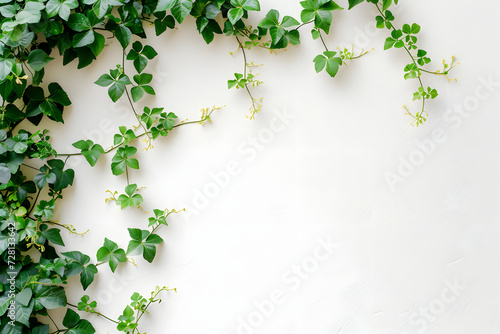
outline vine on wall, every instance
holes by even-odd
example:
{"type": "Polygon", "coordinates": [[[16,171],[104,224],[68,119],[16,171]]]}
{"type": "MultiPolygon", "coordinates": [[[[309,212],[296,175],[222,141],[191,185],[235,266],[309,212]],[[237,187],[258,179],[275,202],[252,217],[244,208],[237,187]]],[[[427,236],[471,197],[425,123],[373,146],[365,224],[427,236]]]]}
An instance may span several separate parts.
{"type": "MultiPolygon", "coordinates": [[[[94,258],[77,250],[60,253],[58,247],[65,246],[61,231],[84,235],[73,226],[56,222],[53,210],[62,198],[64,190],[73,184],[74,171],[66,167],[68,159],[81,157],[94,167],[101,155],[112,155],[111,174],[126,178],[127,185],[123,191],[110,191],[107,202],[113,202],[122,209],[141,208],[145,198],[139,193],[140,187],[129,179],[129,169],[140,169],[140,162],[135,158],[139,139],[146,143],[146,150],[153,148],[154,142],[183,126],[208,122],[219,107],[204,108],[199,120],[178,122],[178,116],[162,107],[150,106],[139,109],[138,104],[145,95],[154,95],[153,74],[147,72],[149,62],[159,54],[147,43],[145,25],[153,25],[156,35],[160,35],[180,24],[190,15],[194,17],[198,31],[206,43],[211,43],[217,35],[223,34],[235,39],[243,59],[243,70],[228,80],[228,88],[244,89],[250,99],[250,120],[262,109],[262,98],[256,97],[255,91],[261,83],[251,71],[255,64],[247,59],[251,48],[263,48],[272,51],[300,44],[302,31],[309,28],[311,37],[322,44],[326,51],[311,60],[316,72],[326,71],[333,78],[347,62],[363,57],[368,52],[343,49],[336,52],[326,44],[325,36],[330,33],[334,12],[344,9],[332,0],[308,0],[300,2],[302,9],[299,19],[270,10],[255,28],[246,23],[251,12],[260,11],[259,0],[36,0],[28,1],[0,0],[0,95],[2,99],[0,122],[0,317],[0,334],[15,333],[71,333],[90,334],[96,331],[89,321],[81,318],[79,312],[87,312],[104,318],[116,324],[116,330],[128,333],[140,333],[139,322],[152,304],[160,301],[159,294],[173,289],[157,286],[148,299],[135,292],[119,317],[115,319],[101,313],[96,302],[84,294],[80,301],[68,301],[65,293],[70,276],[79,276],[83,291],[92,284],[101,266],[107,264],[113,273],[120,264],[127,262],[135,263],[138,256],[151,263],[156,256],[156,247],[164,241],[158,233],[170,215],[180,212],[174,209],[153,209],[143,226],[128,229],[130,237],[128,244],[121,245],[106,237],[94,258]],[[59,53],[64,65],[77,60],[79,70],[93,63],[104,49],[107,38],[115,38],[123,48],[116,67],[101,75],[94,83],[106,88],[111,101],[126,99],[138,123],[127,126],[120,126],[111,146],[83,139],[73,144],[76,152],[58,153],[52,148],[47,130],[39,129],[34,134],[22,128],[28,122],[38,126],[44,117],[62,124],[65,108],[71,105],[70,99],[60,84],[44,82],[45,66],[54,59],[51,55],[59,53]],[[61,324],[55,322],[51,316],[52,309],[65,308],[65,315],[61,324]],[[36,260],[31,254],[37,253],[36,260]]],[[[414,113],[407,111],[416,126],[423,124],[427,118],[426,101],[437,97],[437,91],[425,85],[422,76],[426,74],[447,76],[456,64],[454,57],[440,72],[426,68],[431,61],[427,52],[417,46],[419,24],[404,24],[401,29],[396,27],[390,8],[398,2],[390,0],[365,0],[375,6],[377,27],[391,32],[385,42],[384,49],[397,48],[408,54],[410,63],[404,68],[404,79],[415,79],[418,84],[413,99],[422,101],[421,109],[414,113]]],[[[349,0],[349,10],[365,1],[349,0]]]]}

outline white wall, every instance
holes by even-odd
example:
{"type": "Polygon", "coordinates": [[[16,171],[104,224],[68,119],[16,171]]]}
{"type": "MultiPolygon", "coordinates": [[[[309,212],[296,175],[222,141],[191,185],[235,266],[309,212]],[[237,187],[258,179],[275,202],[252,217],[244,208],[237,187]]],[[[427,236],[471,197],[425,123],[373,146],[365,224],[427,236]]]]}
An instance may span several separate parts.
{"type": "MultiPolygon", "coordinates": [[[[141,171],[131,173],[132,181],[144,187],[145,209],[187,207],[189,212],[174,216],[160,233],[164,241],[152,266],[140,259],[137,267],[122,264],[114,275],[103,265],[95,284],[86,292],[99,301],[101,312],[117,318],[134,290],[147,295],[157,284],[177,288],[179,293],[168,293],[161,304],[154,306],[139,328],[149,333],[206,334],[265,333],[362,333],[373,334],[434,333],[499,333],[499,251],[498,202],[500,195],[498,114],[500,72],[498,66],[500,5],[492,0],[401,1],[397,23],[421,23],[420,47],[428,50],[435,66],[455,54],[462,64],[450,75],[459,81],[451,84],[443,77],[424,76],[425,83],[438,89],[442,96],[428,104],[429,120],[422,128],[411,127],[401,105],[408,104],[414,112],[419,106],[410,102],[417,83],[403,80],[403,67],[409,60],[402,50],[382,51],[387,32],[373,30],[375,9],[367,4],[335,14],[334,33],[326,39],[331,47],[350,45],[353,41],[375,51],[343,68],[335,79],[314,72],[312,59],[323,50],[320,42],[311,40],[308,28],[302,30],[303,44],[276,55],[258,49],[249,52],[250,60],[266,65],[257,70],[265,84],[254,92],[264,98],[264,109],[253,122],[245,118],[250,101],[243,91],[227,91],[226,81],[243,68],[241,54],[229,55],[238,46],[232,38],[219,37],[207,47],[189,18],[179,29],[148,40],[160,53],[149,69],[160,79],[154,84],[158,95],[144,100],[150,107],[162,106],[183,118],[198,119],[201,107],[228,105],[214,115],[212,124],[183,127],[156,143],[153,151],[140,153],[141,171]],[[240,167],[205,207],[196,192],[204,193],[216,174],[222,173],[232,161],[240,167]],[[406,171],[403,181],[391,188],[386,179],[387,172],[398,173],[402,160],[424,158],[424,162],[406,171]],[[264,138],[271,133],[273,138],[254,154],[249,151],[252,138],[264,138]],[[284,112],[294,116],[275,132],[267,131],[284,112]],[[263,312],[256,305],[275,297],[277,302],[263,312]],[[237,329],[250,318],[250,323],[263,319],[262,325],[237,329]],[[311,271],[300,277],[294,266],[311,271]],[[483,82],[494,81],[491,94],[483,82]],[[418,145],[427,145],[427,154],[418,145]],[[431,142],[439,132],[439,142],[431,142]]],[[[111,42],[97,63],[78,71],[74,63],[60,70],[60,61],[48,65],[46,82],[57,81],[67,90],[74,104],[65,114],[65,126],[52,127],[56,150],[67,153],[72,142],[99,134],[101,145],[110,146],[119,125],[134,125],[133,116],[124,99],[113,105],[102,88],[91,83],[121,60],[119,43],[111,42]]],[[[82,249],[94,255],[106,236],[126,247],[129,227],[147,227],[147,215],[132,209],[121,211],[113,204],[105,205],[106,190],[123,190],[126,178],[111,176],[109,156],[93,168],[72,158],[77,178],[57,211],[58,220],[90,231],[85,237],[67,236],[67,250],[82,249]]],[[[300,6],[297,0],[262,1],[263,11],[253,16],[255,25],[271,7],[299,18],[300,6]]],[[[115,332],[112,323],[92,317],[98,333],[115,332]]],[[[68,297],[76,304],[83,292],[76,287],[68,297]]]]}

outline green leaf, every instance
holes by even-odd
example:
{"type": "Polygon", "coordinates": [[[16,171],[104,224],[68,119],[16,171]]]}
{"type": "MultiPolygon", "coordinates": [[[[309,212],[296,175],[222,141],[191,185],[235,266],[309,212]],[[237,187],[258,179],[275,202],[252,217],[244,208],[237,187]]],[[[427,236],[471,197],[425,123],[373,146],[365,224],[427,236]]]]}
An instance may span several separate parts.
{"type": "Polygon", "coordinates": [[[67,24],[71,29],[75,31],[80,32],[91,29],[92,27],[88,18],[84,14],[80,13],[76,13],[71,15],[67,23],[67,24]]]}
{"type": "Polygon", "coordinates": [[[217,16],[221,11],[218,7],[212,4],[208,4],[205,8],[205,17],[209,19],[215,19],[217,16]]]}
{"type": "Polygon", "coordinates": [[[164,125],[165,129],[169,131],[173,129],[175,122],[175,121],[178,117],[173,113],[171,112],[167,114],[169,115],[165,115],[163,122],[163,127],[164,125]]]}
{"type": "Polygon", "coordinates": [[[42,325],[40,326],[34,327],[32,331],[32,334],[49,334],[49,325],[42,325]]]}
{"type": "Polygon", "coordinates": [[[140,86],[136,86],[131,89],[131,93],[133,101],[136,102],[140,100],[143,97],[144,93],[144,89],[140,86]]]}
{"type": "Polygon", "coordinates": [[[49,0],[47,4],[46,3],[46,8],[49,18],[59,15],[63,20],[68,21],[70,14],[71,10],[78,7],[78,0],[49,0]]]}
{"type": "Polygon", "coordinates": [[[97,260],[101,262],[108,262],[112,272],[115,272],[119,262],[126,262],[127,260],[125,253],[123,249],[118,248],[117,244],[110,240],[106,238],[103,247],[100,248],[97,253],[97,260]]]}
{"type": "Polygon", "coordinates": [[[231,4],[236,7],[240,7],[245,9],[247,10],[260,11],[260,4],[258,0],[231,0],[231,4]]]}
{"type": "Polygon", "coordinates": [[[315,65],[315,69],[318,74],[320,72],[325,68],[326,64],[327,58],[322,55],[317,55],[319,56],[315,57],[313,61],[315,65]]]}
{"type": "Polygon", "coordinates": [[[247,10],[260,11],[260,4],[258,0],[246,0],[243,5],[243,8],[247,10]]]}
{"type": "Polygon", "coordinates": [[[341,10],[345,9],[344,8],[340,6],[336,3],[333,1],[326,1],[325,3],[321,5],[319,9],[325,11],[341,10]]]}
{"type": "Polygon", "coordinates": [[[178,0],[159,0],[157,6],[155,10],[155,12],[162,12],[172,8],[176,4],[178,0]]]}
{"type": "Polygon", "coordinates": [[[238,21],[243,17],[244,13],[244,9],[242,8],[231,8],[228,12],[227,16],[230,22],[234,25],[235,25],[237,21],[238,21]]]}
{"type": "Polygon", "coordinates": [[[63,252],[62,255],[63,255],[71,260],[67,267],[65,275],[70,276],[80,274],[80,281],[84,290],[86,290],[91,283],[92,283],[94,279],[94,275],[98,272],[97,267],[93,264],[85,265],[90,261],[90,257],[78,251],[72,251],[70,252],[63,252]]]}
{"type": "Polygon", "coordinates": [[[315,10],[309,9],[303,9],[301,13],[301,19],[303,23],[305,23],[309,22],[314,19],[315,15],[315,10]]]}
{"type": "Polygon", "coordinates": [[[278,44],[281,39],[282,39],[286,32],[284,28],[280,27],[273,27],[269,29],[269,32],[272,39],[272,43],[274,44],[278,44]]]}
{"type": "Polygon", "coordinates": [[[300,43],[300,34],[298,30],[292,30],[288,32],[287,33],[285,36],[289,41],[292,45],[299,45],[300,43]]]}
{"type": "MultiPolygon", "coordinates": [[[[5,325],[5,326],[0,333],[3,334],[17,334],[22,333],[25,328],[22,324],[18,323],[15,322],[14,325],[5,325]]],[[[3,321],[5,322],[8,320],[6,319],[3,321]]]]}
{"type": "Polygon", "coordinates": [[[76,312],[71,309],[67,309],[66,314],[63,320],[63,325],[68,329],[64,333],[73,334],[91,334],[95,333],[95,329],[93,327],[88,321],[84,319],[80,319],[80,316],[76,312]]]}
{"type": "Polygon", "coordinates": [[[50,93],[47,99],[47,101],[59,104],[63,106],[67,106],[71,105],[71,101],[70,101],[68,96],[64,90],[63,90],[59,84],[55,83],[50,83],[48,89],[49,87],[49,93],[50,93]]]}
{"type": "Polygon", "coordinates": [[[151,128],[155,121],[157,121],[158,117],[162,112],[164,108],[155,108],[151,109],[145,106],[143,114],[141,116],[141,120],[146,126],[149,130],[151,128]]]}
{"type": "Polygon", "coordinates": [[[94,32],[94,42],[89,45],[88,46],[96,58],[101,53],[105,46],[105,40],[104,36],[98,33],[94,32]]]}
{"type": "Polygon", "coordinates": [[[142,54],[148,58],[150,60],[151,60],[157,56],[158,54],[154,48],[148,45],[146,45],[142,51],[142,54]]]}
{"type": "Polygon", "coordinates": [[[93,30],[89,30],[87,31],[75,34],[73,38],[73,47],[77,48],[90,45],[90,44],[94,43],[95,39],[95,35],[93,30]]]}
{"type": "Polygon", "coordinates": [[[82,270],[80,279],[83,289],[86,290],[89,285],[93,282],[95,274],[98,272],[97,267],[93,264],[89,264],[88,266],[82,267],[82,270]]]}
{"type": "Polygon", "coordinates": [[[388,49],[392,48],[397,41],[394,39],[390,37],[388,37],[385,42],[384,45],[384,50],[388,50],[388,49]]]}
{"type": "Polygon", "coordinates": [[[11,72],[15,63],[15,60],[12,58],[6,58],[0,57],[0,81],[4,81],[6,78],[11,72]]]}
{"type": "Polygon", "coordinates": [[[84,156],[91,166],[95,166],[101,154],[104,154],[105,152],[101,145],[97,144],[94,145],[92,141],[90,140],[85,141],[81,140],[81,141],[74,143],[73,146],[81,150],[82,155],[84,156]]]}
{"type": "Polygon", "coordinates": [[[31,24],[40,22],[41,16],[41,10],[45,9],[45,6],[41,3],[32,1],[26,3],[23,10],[18,13],[17,12],[16,19],[17,23],[20,24],[31,23],[31,24]]]}
{"type": "Polygon", "coordinates": [[[94,328],[90,322],[84,319],[83,319],[74,327],[69,329],[64,333],[69,334],[93,334],[96,332],[94,328]]]}
{"type": "Polygon", "coordinates": [[[146,67],[148,63],[148,59],[144,56],[142,55],[138,55],[138,56],[133,62],[134,66],[138,73],[141,73],[146,67]]]}
{"type": "Polygon", "coordinates": [[[77,324],[80,320],[80,316],[74,311],[70,309],[67,309],[67,310],[62,323],[64,327],[71,328],[77,324]]]}
{"type": "Polygon", "coordinates": [[[118,134],[114,135],[113,141],[114,145],[117,145],[123,142],[126,145],[131,141],[137,137],[132,129],[128,129],[124,126],[119,126],[120,134],[118,134]]]}
{"type": "MultiPolygon", "coordinates": [[[[137,184],[129,184],[125,189],[126,194],[123,194],[119,196],[116,202],[117,205],[120,205],[122,210],[128,207],[139,207],[143,201],[143,197],[138,194],[134,194],[137,189],[137,184]]],[[[133,168],[130,164],[137,164],[136,170],[139,168],[137,159],[131,159],[127,161],[127,165],[133,168]]]]}
{"type": "Polygon", "coordinates": [[[339,69],[342,64],[342,59],[336,56],[337,53],[333,51],[327,51],[322,54],[324,55],[319,55],[314,58],[315,69],[317,73],[321,72],[326,66],[326,71],[331,77],[335,77],[339,69]]]}
{"type": "Polygon", "coordinates": [[[17,294],[15,299],[16,301],[17,302],[25,306],[28,306],[32,296],[32,289],[28,287],[25,288],[17,294]]]}
{"type": "Polygon", "coordinates": [[[104,74],[100,76],[100,78],[94,83],[96,84],[103,87],[106,87],[114,83],[115,81],[115,79],[108,74],[104,74]]]}
{"type": "Polygon", "coordinates": [[[137,159],[130,159],[138,150],[134,147],[129,146],[119,147],[112,160],[111,168],[114,175],[120,175],[124,173],[126,169],[126,166],[137,169],[139,168],[139,165],[137,159]]]}
{"type": "Polygon", "coordinates": [[[54,58],[49,57],[46,52],[40,49],[36,49],[36,50],[31,51],[29,55],[28,56],[28,63],[35,71],[39,71],[43,69],[48,63],[54,59],[54,58]]]}
{"type": "Polygon", "coordinates": [[[384,11],[388,9],[392,4],[392,0],[382,0],[382,10],[384,11]]]}
{"type": "Polygon", "coordinates": [[[12,175],[10,170],[5,163],[0,163],[0,183],[5,184],[7,184],[11,178],[11,174],[12,175]]]}
{"type": "Polygon", "coordinates": [[[300,24],[297,20],[290,16],[285,16],[282,21],[281,25],[286,28],[288,27],[295,26],[300,24]]]}
{"type": "Polygon", "coordinates": [[[53,229],[48,229],[42,232],[41,235],[42,235],[48,240],[56,245],[65,246],[65,245],[62,238],[60,234],[60,230],[56,228],[51,228],[53,229]]]}
{"type": "Polygon", "coordinates": [[[365,1],[363,0],[351,0],[347,1],[349,2],[349,10],[356,6],[357,5],[365,1]]]}
{"type": "Polygon", "coordinates": [[[333,17],[332,13],[329,11],[317,11],[315,15],[315,27],[323,30],[328,34],[330,33],[329,32],[333,17]]]}
{"type": "Polygon", "coordinates": [[[125,26],[120,24],[115,29],[115,35],[118,40],[123,48],[124,50],[130,43],[132,34],[129,28],[125,26]]]}
{"type": "Polygon", "coordinates": [[[191,11],[193,7],[193,2],[190,0],[177,0],[175,5],[172,7],[171,12],[173,16],[177,21],[177,22],[182,23],[187,16],[188,16],[191,11]]]}
{"type": "Polygon", "coordinates": [[[55,286],[37,285],[33,285],[35,304],[35,309],[47,308],[48,309],[55,309],[61,307],[66,307],[67,303],[65,291],[63,287],[55,286]]]}
{"type": "Polygon", "coordinates": [[[132,196],[135,192],[137,189],[137,184],[131,184],[126,186],[125,191],[127,195],[132,196]]]}
{"type": "Polygon", "coordinates": [[[268,29],[276,26],[279,25],[279,13],[276,9],[271,9],[266,15],[266,17],[260,22],[258,26],[264,28],[264,29],[268,29]]]}
{"type": "Polygon", "coordinates": [[[62,255],[63,255],[76,263],[81,264],[79,265],[84,265],[90,262],[90,257],[78,251],[71,251],[69,252],[63,252],[62,255]]]}
{"type": "Polygon", "coordinates": [[[319,38],[320,38],[321,35],[319,30],[317,29],[312,29],[311,32],[313,39],[315,39],[315,40],[319,38]]]}
{"type": "Polygon", "coordinates": [[[411,30],[411,34],[417,34],[419,33],[421,29],[420,25],[419,25],[415,23],[413,25],[412,23],[411,30]]]}
{"type": "Polygon", "coordinates": [[[131,307],[127,305],[128,306],[124,309],[123,314],[125,317],[129,318],[133,317],[134,313],[134,311],[131,307]]]}
{"type": "Polygon", "coordinates": [[[34,181],[38,188],[41,189],[48,183],[52,184],[56,182],[56,178],[57,179],[55,174],[50,172],[47,166],[42,166],[40,169],[41,173],[36,175],[34,178],[34,181]]]}
{"type": "Polygon", "coordinates": [[[145,260],[151,263],[155,257],[156,251],[156,245],[157,245],[163,242],[163,239],[159,236],[155,234],[150,234],[149,230],[144,230],[129,228],[129,233],[132,240],[129,243],[127,250],[127,254],[132,255],[140,255],[142,254],[145,260]]]}
{"type": "Polygon", "coordinates": [[[143,73],[139,75],[135,75],[133,78],[135,82],[139,85],[142,85],[147,84],[151,82],[153,78],[153,75],[147,73],[143,73]]]}
{"type": "Polygon", "coordinates": [[[110,86],[108,90],[108,94],[112,101],[115,102],[122,96],[125,91],[126,86],[124,85],[128,85],[131,84],[130,79],[125,74],[121,74],[119,78],[110,86]]]}
{"type": "Polygon", "coordinates": [[[30,326],[29,321],[34,305],[34,300],[32,300],[29,304],[25,306],[20,303],[16,303],[14,306],[14,310],[15,312],[14,316],[16,321],[23,324],[28,327],[30,326]]]}
{"type": "Polygon", "coordinates": [[[56,182],[54,182],[53,187],[54,191],[59,191],[64,189],[73,184],[74,176],[74,170],[70,169],[64,170],[65,165],[63,161],[58,159],[53,159],[46,162],[51,168],[51,172],[56,175],[56,182]]]}
{"type": "Polygon", "coordinates": [[[205,17],[198,17],[196,21],[197,28],[200,33],[202,33],[204,29],[208,26],[209,20],[205,17]]]}
{"type": "Polygon", "coordinates": [[[40,203],[35,206],[34,215],[36,217],[40,218],[44,217],[48,220],[50,220],[53,216],[53,211],[55,207],[54,200],[46,201],[41,199],[40,203]]]}

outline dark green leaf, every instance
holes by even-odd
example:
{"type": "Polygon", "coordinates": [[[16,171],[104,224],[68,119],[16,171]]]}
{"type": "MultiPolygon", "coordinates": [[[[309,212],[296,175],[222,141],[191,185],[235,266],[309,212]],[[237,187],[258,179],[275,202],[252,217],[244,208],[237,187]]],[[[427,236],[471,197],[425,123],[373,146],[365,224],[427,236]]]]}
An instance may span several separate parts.
{"type": "Polygon", "coordinates": [[[35,71],[39,71],[43,69],[50,61],[54,59],[54,58],[49,57],[46,52],[40,49],[36,49],[36,50],[31,51],[29,55],[28,56],[28,63],[35,71]]]}

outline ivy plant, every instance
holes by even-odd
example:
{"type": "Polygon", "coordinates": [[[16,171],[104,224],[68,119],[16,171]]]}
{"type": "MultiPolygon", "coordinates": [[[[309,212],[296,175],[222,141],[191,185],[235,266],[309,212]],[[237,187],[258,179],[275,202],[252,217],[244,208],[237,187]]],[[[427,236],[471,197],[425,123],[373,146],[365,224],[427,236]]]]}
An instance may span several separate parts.
{"type": "MultiPolygon", "coordinates": [[[[185,126],[206,124],[220,107],[203,108],[199,120],[182,120],[166,106],[143,105],[146,95],[155,96],[154,75],[147,67],[159,54],[148,42],[147,35],[152,29],[157,36],[168,33],[192,15],[201,40],[210,45],[218,34],[231,37],[243,59],[243,65],[227,83],[229,89],[239,89],[247,93],[250,99],[249,119],[254,119],[262,109],[262,97],[255,97],[255,91],[263,83],[253,71],[257,66],[248,57],[252,48],[262,48],[272,53],[301,44],[301,30],[309,28],[311,37],[321,43],[324,51],[311,60],[311,69],[335,77],[344,65],[367,54],[364,50],[334,50],[328,47],[326,36],[331,34],[334,19],[344,8],[332,0],[308,0],[300,2],[301,11],[292,15],[281,14],[277,9],[272,9],[254,26],[250,25],[251,15],[261,9],[259,0],[34,0],[28,1],[0,0],[0,9],[0,330],[0,334],[25,333],[68,333],[91,334],[97,332],[92,323],[92,315],[107,319],[121,332],[132,334],[144,333],[139,322],[152,304],[160,303],[159,294],[173,289],[156,287],[148,299],[135,292],[117,319],[100,313],[97,303],[84,293],[107,264],[112,272],[125,265],[144,265],[153,262],[162,250],[162,228],[168,227],[169,216],[184,210],[150,208],[142,186],[131,181],[130,170],[139,170],[138,149],[152,150],[156,141],[185,126]],[[52,147],[50,134],[39,125],[45,119],[62,125],[71,100],[61,84],[45,81],[46,66],[61,61],[64,66],[74,62],[79,70],[91,64],[100,56],[106,45],[114,42],[121,47],[115,66],[93,80],[106,91],[113,102],[122,100],[127,103],[135,122],[117,127],[112,143],[97,143],[85,137],[73,143],[71,152],[58,152],[52,147]],[[122,178],[125,186],[119,190],[109,190],[110,197],[105,202],[116,204],[117,210],[138,210],[145,215],[144,221],[128,229],[129,240],[115,240],[105,237],[96,254],[85,254],[85,250],[63,251],[65,233],[85,235],[74,226],[58,222],[56,209],[68,189],[75,182],[75,171],[68,167],[68,159],[85,159],[92,168],[106,155],[110,157],[109,174],[122,178]],[[83,294],[79,302],[67,299],[66,291],[73,275],[78,278],[83,294]],[[65,309],[62,321],[56,322],[51,315],[59,308],[65,309]]],[[[348,0],[349,10],[366,1],[375,7],[377,28],[389,30],[384,49],[403,49],[410,59],[403,71],[404,79],[417,81],[418,87],[412,97],[422,103],[422,109],[414,114],[407,109],[415,125],[422,125],[427,118],[426,102],[437,97],[439,92],[423,83],[424,74],[447,76],[456,65],[455,57],[439,71],[427,69],[431,62],[430,53],[419,46],[418,35],[422,28],[416,23],[395,27],[391,7],[398,4],[397,0],[348,0]]]]}

